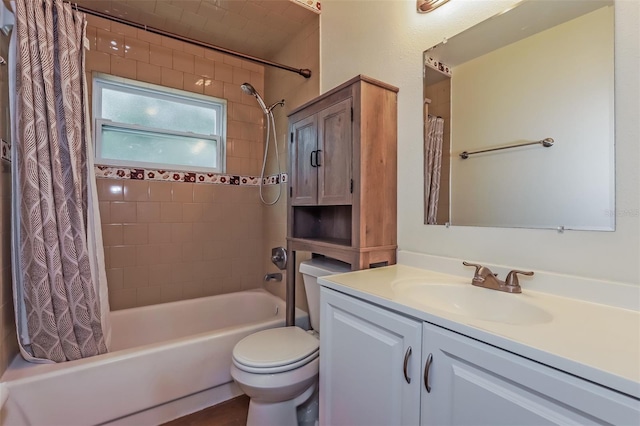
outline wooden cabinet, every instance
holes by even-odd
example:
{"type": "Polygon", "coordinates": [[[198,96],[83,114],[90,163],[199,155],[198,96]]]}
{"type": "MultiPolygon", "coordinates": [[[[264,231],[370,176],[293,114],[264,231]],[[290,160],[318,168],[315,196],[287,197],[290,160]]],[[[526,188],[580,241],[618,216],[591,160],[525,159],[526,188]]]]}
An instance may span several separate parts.
{"type": "MultiPolygon", "coordinates": [[[[290,190],[288,208],[288,246],[290,254],[300,250],[329,256],[350,264],[354,270],[381,264],[394,264],[397,245],[396,235],[397,113],[397,88],[364,76],[358,76],[294,110],[289,114],[290,132],[290,190]]],[[[295,271],[290,268],[288,278],[292,279],[295,271]]]]}
{"type": "Polygon", "coordinates": [[[322,353],[320,359],[320,424],[336,426],[403,425],[419,425],[420,395],[420,359],[422,326],[421,322],[382,309],[326,288],[321,288],[321,318],[322,330],[320,334],[322,353]]]}
{"type": "Polygon", "coordinates": [[[348,98],[340,102],[291,124],[291,156],[292,160],[291,175],[291,184],[292,190],[291,205],[295,206],[314,205],[350,205],[352,201],[352,164],[351,119],[352,99],[348,98]]]}
{"type": "Polygon", "coordinates": [[[322,286],[321,295],[320,425],[398,425],[405,424],[438,425],[530,425],[605,424],[640,425],[640,400],[600,385],[430,323],[401,314],[322,286]],[[410,346],[412,350],[405,367],[404,360],[410,346]]]}

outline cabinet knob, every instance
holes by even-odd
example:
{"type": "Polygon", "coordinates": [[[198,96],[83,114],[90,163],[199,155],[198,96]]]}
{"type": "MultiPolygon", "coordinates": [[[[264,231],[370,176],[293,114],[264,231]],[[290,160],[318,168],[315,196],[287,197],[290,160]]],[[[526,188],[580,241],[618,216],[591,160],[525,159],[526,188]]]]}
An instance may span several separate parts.
{"type": "Polygon", "coordinates": [[[433,359],[432,353],[429,353],[425,365],[424,378],[424,382],[427,393],[431,393],[431,387],[429,384],[429,372],[433,359]]]}

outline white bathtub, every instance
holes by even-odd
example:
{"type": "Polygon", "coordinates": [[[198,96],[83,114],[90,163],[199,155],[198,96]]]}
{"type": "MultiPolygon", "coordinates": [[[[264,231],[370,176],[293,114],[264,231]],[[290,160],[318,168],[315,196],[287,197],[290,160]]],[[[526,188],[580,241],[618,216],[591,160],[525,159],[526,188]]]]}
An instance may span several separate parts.
{"type": "MultiPolygon", "coordinates": [[[[284,325],[285,306],[282,300],[263,290],[248,291],[112,312],[112,349],[110,353],[86,359],[58,364],[39,365],[27,363],[18,355],[1,379],[6,385],[9,395],[3,410],[2,425],[93,425],[97,424],[146,425],[158,424],[207,407],[241,394],[230,375],[231,355],[232,348],[241,338],[260,330],[284,325]]],[[[308,318],[305,312],[298,310],[296,314],[296,324],[308,328],[308,318]]]]}

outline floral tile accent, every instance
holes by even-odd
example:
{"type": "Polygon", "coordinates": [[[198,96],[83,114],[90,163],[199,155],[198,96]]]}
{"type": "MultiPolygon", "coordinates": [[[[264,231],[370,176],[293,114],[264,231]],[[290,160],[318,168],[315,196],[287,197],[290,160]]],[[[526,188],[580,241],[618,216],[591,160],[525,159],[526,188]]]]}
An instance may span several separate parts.
{"type": "Polygon", "coordinates": [[[272,176],[265,177],[263,180],[263,185],[272,185],[279,184],[281,180],[281,176],[283,175],[270,175],[272,176]]]}
{"type": "Polygon", "coordinates": [[[425,65],[442,73],[448,76],[452,76],[451,70],[449,66],[439,61],[438,61],[432,57],[427,56],[425,59],[425,65]]]}
{"type": "MultiPolygon", "coordinates": [[[[123,179],[182,182],[202,184],[222,184],[244,186],[258,186],[261,178],[252,176],[229,175],[209,173],[202,173],[171,171],[151,169],[133,169],[100,165],[96,165],[94,169],[96,177],[100,178],[123,179]]],[[[288,182],[288,175],[285,173],[265,177],[263,181],[263,185],[273,185],[282,182],[288,182]]],[[[4,140],[3,142],[3,157],[4,159],[4,140]]]]}
{"type": "Polygon", "coordinates": [[[1,139],[1,148],[0,146],[1,152],[1,159],[6,161],[11,162],[11,144],[3,139],[1,139]]]}
{"type": "Polygon", "coordinates": [[[241,176],[240,179],[240,185],[245,185],[256,186],[258,185],[260,181],[260,177],[248,176],[241,176]]]}

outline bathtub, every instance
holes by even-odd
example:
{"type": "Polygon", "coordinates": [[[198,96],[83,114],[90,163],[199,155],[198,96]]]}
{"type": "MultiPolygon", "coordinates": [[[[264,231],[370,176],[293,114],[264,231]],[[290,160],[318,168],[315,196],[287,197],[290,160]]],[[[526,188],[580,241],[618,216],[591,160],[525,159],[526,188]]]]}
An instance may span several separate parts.
{"type": "MultiPolygon", "coordinates": [[[[95,357],[58,364],[29,364],[18,355],[0,380],[5,383],[9,396],[2,413],[2,425],[89,425],[102,424],[125,425],[156,425],[207,407],[242,394],[230,377],[231,353],[233,347],[240,339],[259,330],[281,326],[285,323],[285,306],[282,300],[263,290],[253,290],[241,292],[117,311],[112,313],[112,352],[95,357]]],[[[296,310],[296,324],[308,329],[308,317],[304,311],[296,310]]]]}

